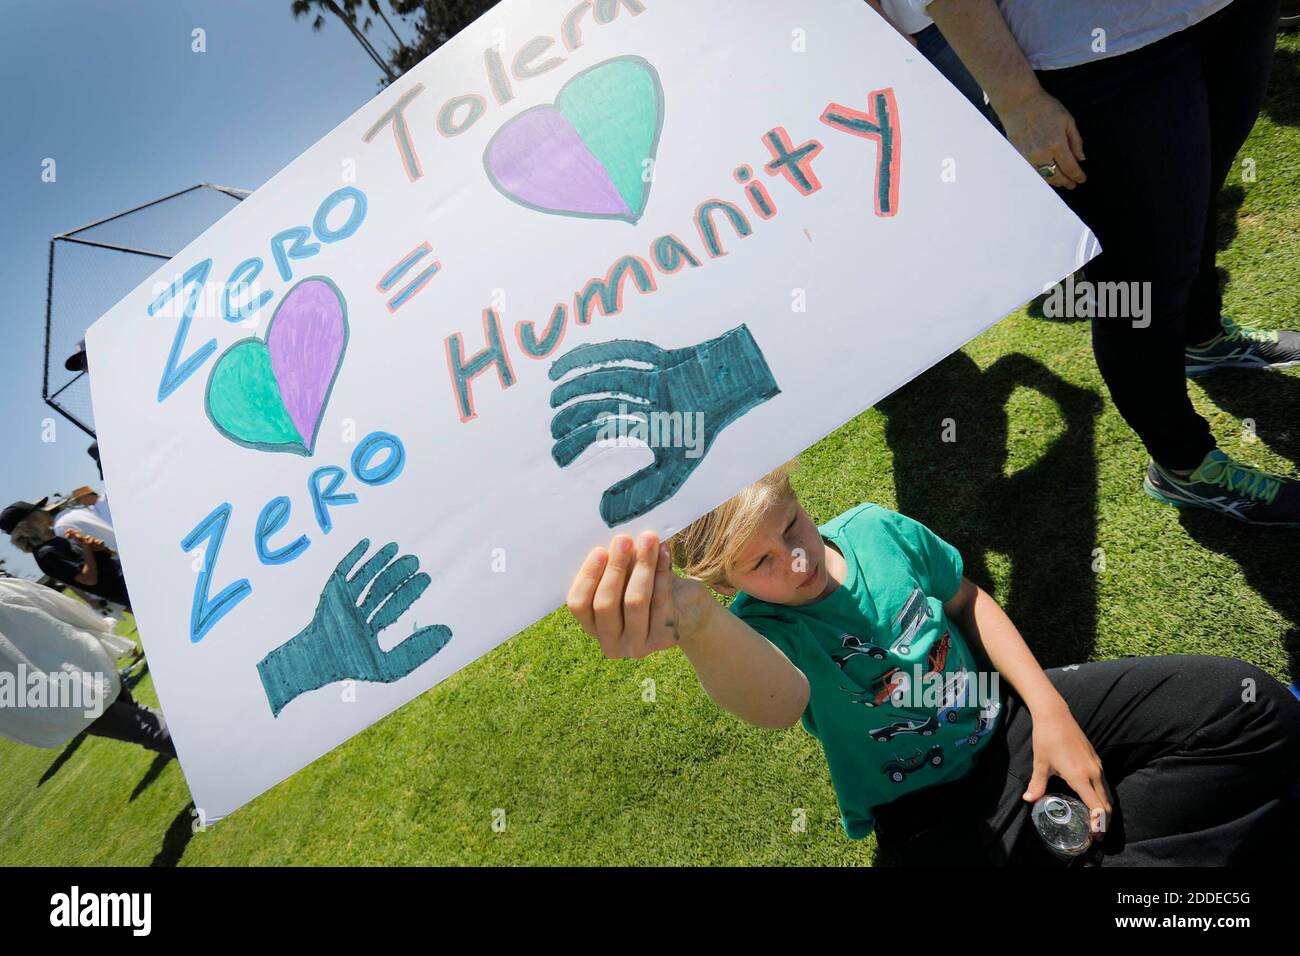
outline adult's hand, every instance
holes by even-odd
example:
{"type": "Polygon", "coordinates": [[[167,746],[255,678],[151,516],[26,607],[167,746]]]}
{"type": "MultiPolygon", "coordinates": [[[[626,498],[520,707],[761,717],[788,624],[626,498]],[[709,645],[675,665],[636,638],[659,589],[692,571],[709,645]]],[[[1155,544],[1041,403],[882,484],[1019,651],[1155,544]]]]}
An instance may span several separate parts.
{"type": "Polygon", "coordinates": [[[1061,103],[1045,92],[1002,15],[995,0],[933,0],[926,9],[969,71],[983,87],[1011,142],[1036,169],[1056,164],[1057,172],[1047,180],[1054,187],[1072,189],[1087,180],[1080,165],[1084,158],[1082,140],[1074,120],[1061,103]]]}
{"type": "Polygon", "coordinates": [[[108,548],[103,540],[86,534],[76,529],[70,529],[65,532],[65,537],[70,540],[75,541],[83,545],[88,551],[108,551],[108,548]]]}
{"type": "Polygon", "coordinates": [[[1018,104],[997,111],[1009,140],[1027,161],[1037,168],[1055,164],[1057,172],[1046,181],[1058,188],[1073,189],[1087,180],[1081,164],[1085,160],[1082,139],[1072,116],[1060,102],[1041,89],[1018,104]]]}

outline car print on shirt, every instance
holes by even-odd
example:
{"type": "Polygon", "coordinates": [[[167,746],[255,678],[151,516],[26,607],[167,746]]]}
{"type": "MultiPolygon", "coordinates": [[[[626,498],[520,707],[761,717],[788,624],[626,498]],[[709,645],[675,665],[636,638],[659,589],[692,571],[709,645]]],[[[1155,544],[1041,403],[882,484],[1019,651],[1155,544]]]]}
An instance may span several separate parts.
{"type": "Polygon", "coordinates": [[[918,719],[901,720],[882,727],[869,730],[869,735],[876,741],[882,743],[890,741],[896,736],[909,733],[913,733],[925,737],[932,736],[941,726],[936,717],[931,716],[922,720],[918,719]]]}
{"type": "Polygon", "coordinates": [[[906,695],[910,686],[910,679],[904,670],[896,667],[888,670],[874,679],[866,690],[854,690],[841,686],[841,689],[848,693],[852,701],[868,707],[882,706],[897,694],[900,698],[906,695]]]}
{"type": "MultiPolygon", "coordinates": [[[[852,659],[863,657],[878,661],[888,660],[888,652],[884,649],[865,642],[853,635],[845,633],[840,636],[842,651],[830,654],[832,659],[842,671],[852,659]]],[[[938,673],[943,671],[951,646],[951,635],[946,631],[932,647],[927,656],[928,673],[938,673]]],[[[891,648],[903,652],[910,649],[910,643],[902,646],[900,637],[891,648]]]]}
{"type": "Polygon", "coordinates": [[[927,675],[941,673],[944,669],[951,646],[950,632],[945,631],[941,637],[931,649],[927,657],[929,668],[927,675]]]}
{"type": "Polygon", "coordinates": [[[942,700],[946,703],[938,712],[938,718],[941,722],[954,723],[959,719],[960,709],[971,705],[969,699],[970,683],[970,673],[962,667],[949,677],[943,690],[942,700]]]}
{"type": "Polygon", "coordinates": [[[938,767],[942,765],[944,761],[943,748],[936,744],[923,754],[919,749],[909,756],[902,756],[896,755],[882,766],[882,771],[895,783],[902,783],[907,776],[928,765],[938,767]]]}
{"type": "Polygon", "coordinates": [[[900,634],[891,645],[891,649],[900,654],[906,654],[910,651],[912,642],[922,626],[932,616],[927,598],[919,588],[914,588],[904,605],[891,622],[891,628],[900,627],[900,634]]]}
{"type": "Polygon", "coordinates": [[[994,700],[987,703],[978,716],[974,730],[966,737],[956,741],[957,746],[967,745],[974,746],[984,737],[992,734],[1001,705],[999,701],[994,700]]]}
{"type": "Polygon", "coordinates": [[[865,657],[879,661],[887,660],[888,653],[883,649],[863,642],[855,636],[847,633],[841,635],[841,652],[831,654],[832,660],[843,670],[850,660],[859,657],[865,657]]]}

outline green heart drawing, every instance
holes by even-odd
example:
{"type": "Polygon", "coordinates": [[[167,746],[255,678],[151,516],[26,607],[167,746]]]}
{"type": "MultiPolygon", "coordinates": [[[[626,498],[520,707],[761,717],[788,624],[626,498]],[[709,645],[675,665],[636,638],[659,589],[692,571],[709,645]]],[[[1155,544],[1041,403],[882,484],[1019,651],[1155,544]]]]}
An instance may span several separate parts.
{"type": "Polygon", "coordinates": [[[210,374],[205,397],[206,413],[219,433],[235,443],[253,449],[310,456],[336,378],[342,364],[348,336],[345,300],[337,287],[328,277],[316,276],[301,280],[281,300],[267,327],[265,340],[251,337],[237,341],[221,355],[210,374]]]}

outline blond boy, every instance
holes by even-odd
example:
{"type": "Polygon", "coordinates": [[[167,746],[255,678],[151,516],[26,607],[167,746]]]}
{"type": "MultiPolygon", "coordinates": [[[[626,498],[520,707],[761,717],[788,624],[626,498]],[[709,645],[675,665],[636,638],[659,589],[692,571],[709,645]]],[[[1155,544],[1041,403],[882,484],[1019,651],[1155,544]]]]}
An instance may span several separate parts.
{"type": "Polygon", "coordinates": [[[860,505],[818,528],[800,504],[790,485],[787,464],[673,536],[671,550],[652,533],[619,536],[589,554],[571,586],[567,606],[608,657],[638,657],[677,646],[687,655],[707,695],[722,708],[759,727],[782,728],[801,722],[823,746],[847,834],[858,839],[876,830],[885,858],[900,862],[1049,863],[1029,818],[1029,805],[1048,792],[1074,792],[1090,810],[1094,860],[1128,864],[1241,862],[1259,856],[1296,813],[1288,794],[1300,771],[1300,704],[1270,676],[1239,661],[1210,657],[1162,657],[1094,663],[1044,671],[995,599],[963,576],[960,554],[923,525],[873,504],[860,505]],[[1240,705],[1243,680],[1258,688],[1251,707],[1240,705]],[[724,609],[709,590],[735,597],[724,609]]]}

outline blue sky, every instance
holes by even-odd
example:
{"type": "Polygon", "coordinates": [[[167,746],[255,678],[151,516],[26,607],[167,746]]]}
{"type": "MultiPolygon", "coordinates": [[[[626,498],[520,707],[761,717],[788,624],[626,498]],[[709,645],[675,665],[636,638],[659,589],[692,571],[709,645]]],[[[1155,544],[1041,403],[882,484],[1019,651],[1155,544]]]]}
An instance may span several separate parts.
{"type": "MultiPolygon", "coordinates": [[[[285,0],[7,0],[0,40],[0,116],[5,148],[0,151],[0,195],[5,221],[0,233],[0,287],[5,291],[0,352],[0,506],[85,484],[101,487],[87,450],[90,438],[43,403],[41,392],[49,239],[58,234],[202,181],[249,189],[258,187],[378,92],[379,71],[342,25],[330,18],[321,32],[312,31],[309,19],[294,20],[285,0]],[[42,182],[42,162],[56,160],[57,181],[42,182]],[[206,32],[206,53],[191,50],[193,29],[206,32]],[[42,422],[49,417],[56,421],[55,441],[42,441],[42,422]]],[[[13,573],[35,576],[35,563],[0,537],[0,553],[13,573]]],[[[370,33],[377,46],[389,34],[381,24],[370,33]]]]}

